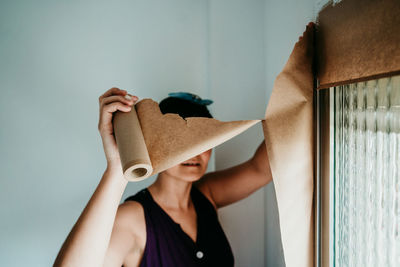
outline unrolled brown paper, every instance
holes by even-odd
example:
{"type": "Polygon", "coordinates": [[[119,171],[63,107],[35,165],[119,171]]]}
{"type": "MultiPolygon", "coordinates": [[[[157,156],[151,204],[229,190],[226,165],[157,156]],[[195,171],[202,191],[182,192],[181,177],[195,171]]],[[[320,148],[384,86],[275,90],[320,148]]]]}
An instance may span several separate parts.
{"type": "MultiPolygon", "coordinates": [[[[313,26],[308,26],[306,31],[294,48],[283,70],[276,79],[263,122],[264,137],[275,187],[278,206],[282,242],[286,266],[306,267],[313,266],[313,216],[312,209],[313,187],[313,74],[312,70],[313,38],[313,26]]],[[[125,178],[131,181],[139,181],[182,162],[222,143],[239,134],[261,120],[253,120],[224,122],[208,118],[182,118],[176,114],[162,114],[156,102],[150,99],[142,99],[129,113],[117,112],[114,117],[114,130],[123,168],[125,178]]]]}
{"type": "Polygon", "coordinates": [[[223,122],[211,118],[191,117],[184,119],[177,114],[168,113],[163,115],[159,108],[158,103],[150,99],[143,99],[137,103],[133,109],[128,113],[117,111],[114,117],[113,123],[116,140],[120,154],[121,161],[125,178],[130,181],[139,181],[156,174],[173,166],[189,159],[222,143],[239,134],[261,120],[250,120],[223,122]]]}
{"type": "Polygon", "coordinates": [[[313,194],[313,74],[312,70],[313,52],[313,26],[309,25],[303,35],[295,46],[282,72],[277,76],[266,112],[266,118],[263,122],[264,136],[276,193],[279,215],[282,243],[286,267],[306,267],[313,266],[313,255],[314,251],[313,236],[313,214],[312,210],[313,194]]]}
{"type": "Polygon", "coordinates": [[[331,3],[321,10],[318,16],[318,29],[316,33],[317,76],[319,80],[318,90],[340,85],[392,76],[400,74],[400,0],[381,0],[377,1],[369,0],[347,0],[334,4],[331,3]]]}

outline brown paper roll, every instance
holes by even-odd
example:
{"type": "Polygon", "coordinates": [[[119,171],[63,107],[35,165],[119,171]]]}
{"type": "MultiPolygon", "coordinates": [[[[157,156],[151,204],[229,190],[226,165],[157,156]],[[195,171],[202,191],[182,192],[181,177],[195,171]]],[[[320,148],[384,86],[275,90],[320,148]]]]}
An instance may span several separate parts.
{"type": "Polygon", "coordinates": [[[124,112],[118,111],[114,114],[113,123],[114,131],[116,140],[120,155],[124,176],[129,181],[139,181],[151,176],[153,169],[147,149],[144,138],[136,111],[135,104],[130,112],[124,112]]]}
{"type": "Polygon", "coordinates": [[[261,120],[250,120],[223,122],[210,118],[193,117],[184,119],[177,114],[162,114],[159,108],[158,103],[150,99],[143,99],[135,104],[135,108],[128,112],[123,112],[117,111],[114,116],[114,131],[119,151],[124,174],[125,178],[129,181],[139,181],[156,174],[193,157],[226,141],[239,134],[261,120]]]}

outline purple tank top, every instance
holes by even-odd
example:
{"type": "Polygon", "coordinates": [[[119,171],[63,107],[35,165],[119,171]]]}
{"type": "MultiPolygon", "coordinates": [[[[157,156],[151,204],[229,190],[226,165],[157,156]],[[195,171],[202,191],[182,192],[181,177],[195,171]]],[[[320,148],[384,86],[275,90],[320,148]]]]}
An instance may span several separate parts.
{"type": "Polygon", "coordinates": [[[209,267],[216,266],[234,266],[234,260],[231,248],[227,239],[219,222],[217,214],[211,202],[193,185],[190,193],[197,215],[197,237],[195,242],[184,232],[179,224],[175,223],[171,217],[155,202],[147,188],[126,199],[125,201],[136,201],[143,205],[146,224],[147,239],[140,267],[178,267],[205,266],[209,267]]]}

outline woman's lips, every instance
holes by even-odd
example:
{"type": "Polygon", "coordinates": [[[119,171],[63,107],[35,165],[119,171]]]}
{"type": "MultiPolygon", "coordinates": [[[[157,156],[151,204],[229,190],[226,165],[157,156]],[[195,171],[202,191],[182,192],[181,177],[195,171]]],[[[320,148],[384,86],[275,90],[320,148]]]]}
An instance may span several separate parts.
{"type": "Polygon", "coordinates": [[[200,165],[200,163],[182,163],[181,165],[189,167],[199,167],[200,165]]]}

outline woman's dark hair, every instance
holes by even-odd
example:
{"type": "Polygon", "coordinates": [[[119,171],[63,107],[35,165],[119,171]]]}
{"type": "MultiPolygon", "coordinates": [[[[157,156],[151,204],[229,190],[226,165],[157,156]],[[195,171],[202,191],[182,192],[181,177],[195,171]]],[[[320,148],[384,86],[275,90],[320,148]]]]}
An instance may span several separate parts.
{"type": "Polygon", "coordinates": [[[159,104],[160,109],[163,114],[168,113],[172,113],[179,114],[182,118],[193,117],[202,117],[213,118],[206,106],[188,100],[175,97],[168,97],[163,99],[159,104]]]}

